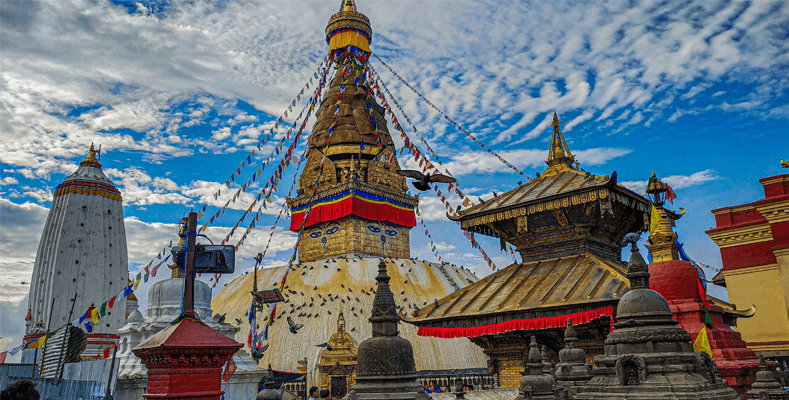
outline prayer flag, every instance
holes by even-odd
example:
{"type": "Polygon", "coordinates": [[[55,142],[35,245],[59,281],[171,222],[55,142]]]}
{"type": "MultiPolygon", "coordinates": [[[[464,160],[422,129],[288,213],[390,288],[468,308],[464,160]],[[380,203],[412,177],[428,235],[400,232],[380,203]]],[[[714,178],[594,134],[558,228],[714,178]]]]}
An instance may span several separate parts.
{"type": "Polygon", "coordinates": [[[650,229],[649,227],[650,236],[655,233],[658,228],[660,219],[661,218],[660,214],[657,209],[653,204],[651,209],[650,222],[650,229]]]}
{"type": "Polygon", "coordinates": [[[712,352],[709,339],[707,332],[706,327],[703,327],[699,333],[693,345],[694,351],[701,351],[706,353],[712,357],[712,352]]]}
{"type": "Polygon", "coordinates": [[[106,310],[107,302],[104,302],[101,306],[99,312],[100,316],[102,317],[106,316],[106,310]]]}
{"type": "Polygon", "coordinates": [[[673,190],[668,184],[664,184],[667,190],[666,196],[666,200],[671,204],[673,204],[673,202],[677,197],[673,190]]]}
{"type": "Polygon", "coordinates": [[[90,317],[94,325],[98,323],[99,317],[99,312],[97,308],[95,307],[94,306],[91,310],[91,312],[90,317]]]}
{"type": "Polygon", "coordinates": [[[108,305],[110,309],[113,308],[115,301],[117,297],[117,296],[118,295],[114,296],[109,300],[108,305]]]}

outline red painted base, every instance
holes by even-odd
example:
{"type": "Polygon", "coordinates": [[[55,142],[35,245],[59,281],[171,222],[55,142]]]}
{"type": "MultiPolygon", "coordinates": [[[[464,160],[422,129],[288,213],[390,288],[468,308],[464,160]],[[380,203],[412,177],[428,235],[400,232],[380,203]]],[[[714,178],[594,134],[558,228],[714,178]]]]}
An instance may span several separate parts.
{"type": "MultiPolygon", "coordinates": [[[[697,282],[697,271],[689,262],[679,261],[667,261],[650,264],[649,268],[650,278],[650,288],[661,294],[667,301],[672,312],[682,328],[689,332],[694,341],[704,326],[704,310],[697,282]]],[[[740,334],[724,324],[722,319],[723,309],[710,303],[708,310],[713,323],[707,330],[711,348],[713,353],[712,358],[716,363],[722,378],[746,400],[746,392],[755,380],[755,374],[758,370],[758,357],[747,347],[740,334]]]]}
{"type": "Polygon", "coordinates": [[[195,318],[184,318],[138,345],[133,351],[148,368],[148,381],[147,392],[143,397],[147,399],[212,400],[219,400],[222,394],[221,387],[222,366],[242,345],[217,332],[195,318]]]}

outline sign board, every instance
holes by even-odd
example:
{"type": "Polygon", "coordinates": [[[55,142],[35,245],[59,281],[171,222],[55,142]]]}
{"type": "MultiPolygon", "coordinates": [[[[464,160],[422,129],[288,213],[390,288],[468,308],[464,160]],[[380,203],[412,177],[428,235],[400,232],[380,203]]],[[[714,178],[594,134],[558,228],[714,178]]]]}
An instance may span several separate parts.
{"type": "MultiPolygon", "coordinates": [[[[195,250],[194,268],[196,273],[233,273],[235,270],[235,247],[232,245],[209,245],[197,244],[195,250]]],[[[184,262],[184,251],[183,247],[177,247],[172,250],[174,260],[179,267],[183,268],[184,262]]]]}
{"type": "Polygon", "coordinates": [[[261,299],[265,303],[273,303],[280,302],[284,301],[284,297],[278,288],[274,288],[272,289],[261,290],[256,293],[257,297],[261,299]]]}

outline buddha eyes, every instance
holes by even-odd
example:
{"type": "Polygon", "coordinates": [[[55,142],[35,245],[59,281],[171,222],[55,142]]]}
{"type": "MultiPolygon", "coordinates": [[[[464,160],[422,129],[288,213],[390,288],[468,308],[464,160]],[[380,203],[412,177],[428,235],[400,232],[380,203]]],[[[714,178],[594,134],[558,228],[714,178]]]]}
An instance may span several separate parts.
{"type": "Polygon", "coordinates": [[[374,234],[379,234],[383,232],[386,235],[390,237],[394,237],[398,235],[399,233],[400,232],[395,229],[383,229],[379,226],[371,224],[370,224],[366,226],[368,230],[374,234]]]}
{"type": "Polygon", "coordinates": [[[399,232],[397,230],[391,229],[387,229],[383,232],[387,235],[391,237],[392,237],[396,236],[399,232]]]}
{"type": "Polygon", "coordinates": [[[318,230],[317,230],[309,233],[309,237],[313,239],[316,239],[322,236],[322,232],[318,230]]]}
{"type": "Polygon", "coordinates": [[[368,225],[366,226],[368,230],[375,234],[377,234],[381,232],[381,228],[375,225],[368,225]]]}
{"type": "Polygon", "coordinates": [[[326,230],[325,233],[327,235],[331,235],[335,233],[340,230],[340,226],[338,225],[334,225],[326,230]]]}

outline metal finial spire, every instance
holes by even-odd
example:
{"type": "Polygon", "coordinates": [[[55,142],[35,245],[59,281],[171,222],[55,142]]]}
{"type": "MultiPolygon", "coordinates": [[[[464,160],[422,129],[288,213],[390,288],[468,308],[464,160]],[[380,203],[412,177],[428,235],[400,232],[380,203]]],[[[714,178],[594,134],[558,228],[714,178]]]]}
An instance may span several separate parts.
{"type": "Polygon", "coordinates": [[[96,157],[96,151],[92,142],[88,153],[84,160],[80,162],[80,166],[88,166],[92,167],[101,168],[102,166],[96,157]]]}
{"type": "Polygon", "coordinates": [[[546,163],[550,168],[543,173],[543,175],[550,176],[552,172],[556,172],[560,169],[570,168],[571,165],[575,163],[575,159],[566,142],[559,126],[562,122],[560,121],[556,112],[554,112],[553,119],[551,126],[553,130],[548,159],[546,163]]]}

